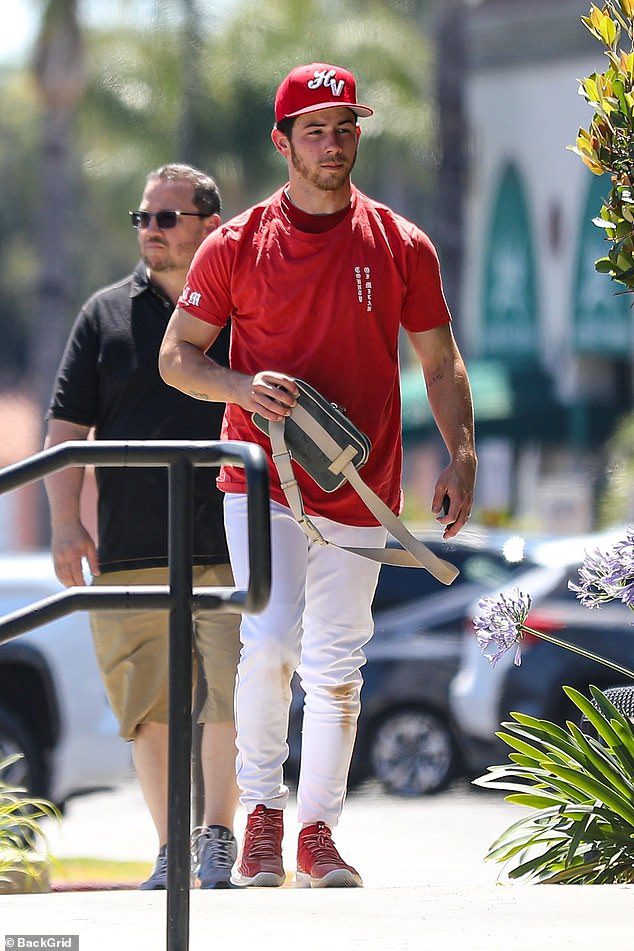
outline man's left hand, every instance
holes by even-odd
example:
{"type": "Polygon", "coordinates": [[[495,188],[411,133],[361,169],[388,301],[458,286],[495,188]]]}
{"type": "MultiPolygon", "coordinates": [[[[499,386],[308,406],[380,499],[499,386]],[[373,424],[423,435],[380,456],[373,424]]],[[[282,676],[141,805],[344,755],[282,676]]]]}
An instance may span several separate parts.
{"type": "Polygon", "coordinates": [[[451,463],[440,475],[436,484],[432,504],[432,512],[439,523],[444,526],[443,538],[448,539],[457,535],[467,522],[471,514],[475,481],[475,462],[462,461],[461,463],[451,463]]]}

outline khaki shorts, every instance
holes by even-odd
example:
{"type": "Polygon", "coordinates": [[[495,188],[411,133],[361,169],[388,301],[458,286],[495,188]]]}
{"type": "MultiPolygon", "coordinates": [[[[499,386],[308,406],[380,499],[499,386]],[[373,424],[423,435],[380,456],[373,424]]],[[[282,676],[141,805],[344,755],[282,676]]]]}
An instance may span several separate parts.
{"type": "MultiPolygon", "coordinates": [[[[139,725],[146,722],[168,723],[168,676],[169,618],[166,611],[91,611],[91,625],[97,658],[110,704],[119,722],[121,737],[132,740],[139,725]]],[[[208,611],[194,616],[194,644],[201,663],[207,694],[199,716],[199,722],[224,723],[234,720],[233,698],[239,651],[239,615],[208,611]]],[[[168,583],[168,569],[160,567],[104,573],[93,580],[94,585],[163,585],[168,583]]],[[[234,586],[229,564],[193,567],[193,579],[196,586],[234,586]]]]}

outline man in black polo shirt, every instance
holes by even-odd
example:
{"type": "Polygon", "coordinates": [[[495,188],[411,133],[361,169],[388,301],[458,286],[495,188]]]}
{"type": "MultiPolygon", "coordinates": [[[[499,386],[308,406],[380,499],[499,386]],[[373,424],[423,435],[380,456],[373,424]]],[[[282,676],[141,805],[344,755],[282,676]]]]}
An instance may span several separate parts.
{"type": "MultiPolygon", "coordinates": [[[[167,165],[149,174],[138,211],[129,213],[137,233],[142,260],[130,276],[90,297],[76,319],[58,371],[48,415],[46,446],[86,438],[93,427],[97,439],[214,439],[219,438],[223,404],[194,401],[161,382],[157,366],[159,347],[194,253],[203,239],[220,225],[220,197],[215,181],[202,172],[185,165],[167,165]]],[[[52,550],[57,576],[64,585],[83,585],[82,558],[88,563],[95,584],[167,584],[167,473],[163,467],[98,468],[98,549],[80,517],[80,496],[85,470],[75,467],[49,476],[46,481],[51,513],[52,550]]],[[[133,757],[140,784],[158,834],[159,853],[154,871],[142,889],[166,888],[167,796],[168,618],[162,612],[93,612],[91,622],[98,660],[111,705],[119,721],[121,735],[133,742],[133,757]]],[[[203,888],[226,887],[237,850],[232,830],[236,801],[233,691],[239,648],[238,617],[210,611],[195,621],[195,638],[208,692],[200,718],[203,723],[202,760],[205,794],[204,826],[198,837],[198,874],[203,888]]],[[[211,471],[197,466],[194,478],[194,584],[233,586],[222,518],[222,500],[211,471]]],[[[213,359],[228,363],[227,334],[213,345],[213,359]]]]}

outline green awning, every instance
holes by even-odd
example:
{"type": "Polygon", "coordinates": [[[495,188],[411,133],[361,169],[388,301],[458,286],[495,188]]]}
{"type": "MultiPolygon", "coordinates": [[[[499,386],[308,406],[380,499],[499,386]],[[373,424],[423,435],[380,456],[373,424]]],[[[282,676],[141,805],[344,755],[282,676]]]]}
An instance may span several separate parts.
{"type": "MultiPolygon", "coordinates": [[[[509,419],[513,411],[513,388],[509,372],[505,365],[495,360],[477,360],[467,366],[472,389],[476,421],[509,419]]],[[[403,370],[401,377],[402,410],[404,431],[413,430],[433,424],[433,419],[428,402],[422,373],[419,367],[412,367],[403,370]]]]}
{"type": "Polygon", "coordinates": [[[608,176],[600,177],[589,175],[587,196],[582,216],[573,291],[574,307],[573,338],[576,352],[626,357],[630,354],[634,339],[632,323],[632,295],[624,293],[626,287],[610,280],[609,276],[596,272],[595,261],[606,255],[611,246],[603,230],[594,225],[592,218],[598,217],[600,208],[611,185],[608,176]]]}
{"type": "MultiPolygon", "coordinates": [[[[560,404],[553,391],[552,380],[542,368],[534,364],[509,364],[493,359],[476,359],[467,364],[472,391],[477,432],[479,436],[504,436],[519,442],[526,440],[555,441],[565,435],[568,410],[560,404]]],[[[435,425],[428,402],[421,370],[417,367],[409,367],[402,371],[402,406],[404,439],[409,442],[429,436],[435,425]]]]}
{"type": "Polygon", "coordinates": [[[502,171],[492,207],[485,248],[482,298],[481,303],[483,354],[490,358],[524,362],[536,360],[538,351],[537,316],[537,283],[534,246],[534,235],[526,186],[520,173],[513,163],[508,163],[502,171]]]}

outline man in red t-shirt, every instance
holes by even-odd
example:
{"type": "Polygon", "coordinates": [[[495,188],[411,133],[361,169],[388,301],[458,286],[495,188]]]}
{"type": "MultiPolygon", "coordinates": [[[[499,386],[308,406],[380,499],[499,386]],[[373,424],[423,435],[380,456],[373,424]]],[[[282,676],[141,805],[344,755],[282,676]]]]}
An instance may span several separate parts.
{"type": "MultiPolygon", "coordinates": [[[[402,454],[398,352],[399,327],[404,327],[421,364],[434,417],[451,459],[436,482],[432,506],[449,539],[463,527],[471,511],[476,468],[470,388],[464,365],[453,338],[435,250],[426,235],[413,224],[359,192],[349,181],[361,132],[356,120],[374,111],[358,103],[354,76],[344,68],[315,63],[292,70],[277,90],[272,144],[288,163],[289,182],[274,195],[218,228],[199,248],[163,342],[159,367],[165,381],[195,398],[227,403],[222,437],[260,443],[270,462],[273,576],[270,606],[259,616],[243,616],[236,697],[238,781],[248,818],[243,847],[231,881],[243,885],[280,885],[285,881],[282,860],[283,811],[289,795],[283,779],[292,674],[298,669],[306,695],[297,806],[300,825],[296,879],[304,886],[360,886],[361,877],[339,854],[330,836],[342,809],[360,705],[362,649],[373,634],[371,604],[378,575],[377,564],[340,549],[311,542],[291,515],[272,460],[269,441],[251,422],[254,411],[271,421],[288,417],[299,393],[294,379],[303,379],[342,407],[373,445],[363,478],[394,512],[400,511],[402,454]],[[230,316],[232,321],[230,369],[219,366],[204,354],[230,316]],[[446,515],[441,515],[444,496],[451,500],[446,515]]],[[[360,548],[383,547],[387,534],[348,484],[327,494],[299,467],[296,472],[307,513],[325,538],[339,545],[360,548]]],[[[248,583],[245,480],[241,468],[223,467],[218,482],[225,495],[225,522],[236,585],[248,583]]]]}

